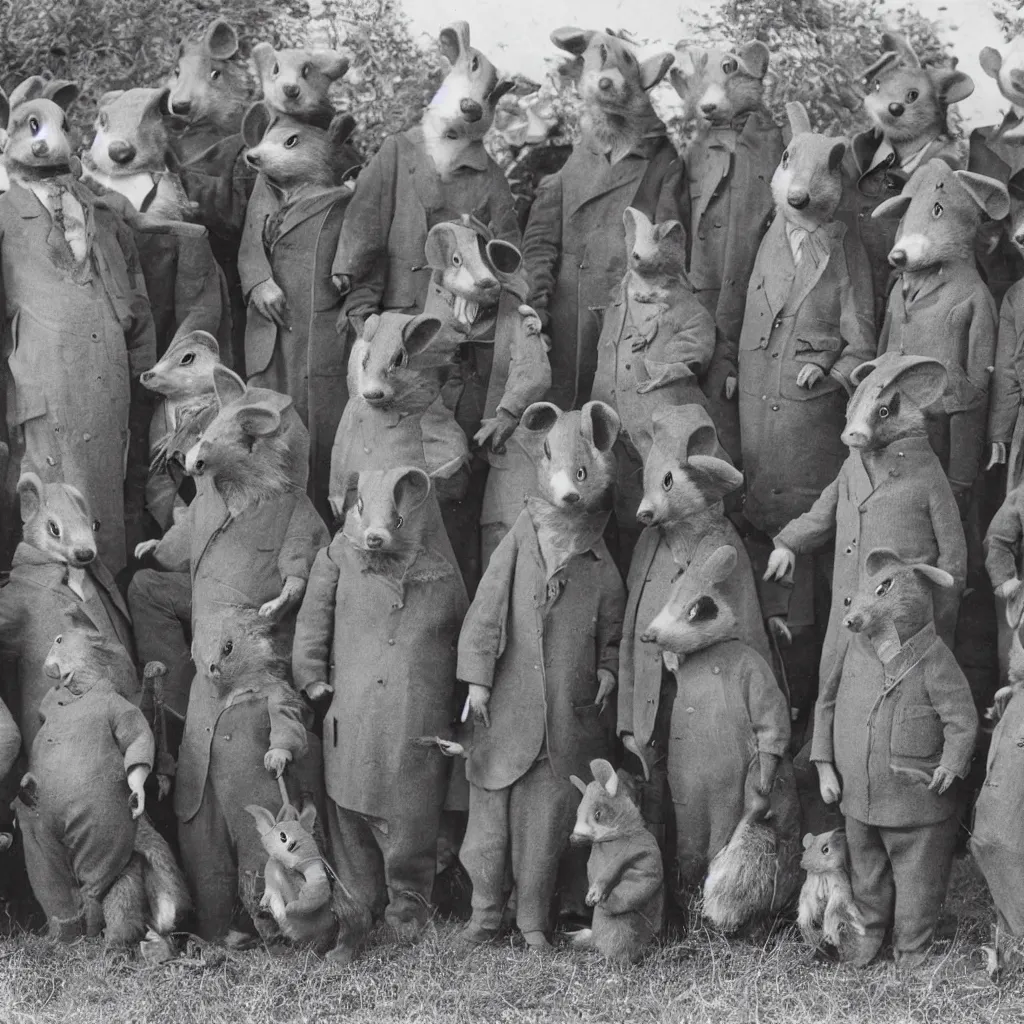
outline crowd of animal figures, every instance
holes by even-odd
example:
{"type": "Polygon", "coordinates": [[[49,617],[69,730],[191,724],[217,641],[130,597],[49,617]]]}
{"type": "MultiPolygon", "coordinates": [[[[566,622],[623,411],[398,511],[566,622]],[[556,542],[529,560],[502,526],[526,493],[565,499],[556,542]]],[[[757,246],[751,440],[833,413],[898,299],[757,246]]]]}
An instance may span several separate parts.
{"type": "Polygon", "coordinates": [[[539,180],[525,221],[482,141],[513,82],[473,46],[464,21],[439,32],[448,75],[414,127],[388,138],[364,167],[354,119],[333,109],[329,89],[349,68],[344,53],[246,44],[223,19],[184,44],[165,88],[116,90],[100,96],[93,144],[76,154],[65,115],[77,86],[38,75],[1,97],[0,259],[5,384],[0,625],[7,706],[0,704],[0,770],[11,782],[5,874],[27,879],[55,937],[98,936],[168,959],[181,929],[239,948],[270,940],[301,944],[348,963],[372,934],[410,942],[432,921],[437,876],[463,868],[473,886],[466,949],[515,926],[529,948],[547,949],[556,931],[613,959],[635,960],[692,901],[726,935],[793,920],[820,951],[865,965],[889,942],[899,964],[919,964],[933,940],[961,830],[991,889],[999,930],[1024,934],[1024,791],[1021,543],[1024,526],[1024,38],[980,55],[1011,108],[1002,124],[959,139],[947,131],[947,110],[974,89],[964,72],[923,65],[902,37],[886,35],[862,82],[870,129],[850,140],[818,134],[798,103],[779,127],[763,104],[770,51],[759,41],[638,57],[622,34],[564,27],[550,37],[570,57],[583,107],[580,137],[563,166],[539,180]],[[649,93],[666,75],[700,124],[685,153],[676,153],[649,93]]]}

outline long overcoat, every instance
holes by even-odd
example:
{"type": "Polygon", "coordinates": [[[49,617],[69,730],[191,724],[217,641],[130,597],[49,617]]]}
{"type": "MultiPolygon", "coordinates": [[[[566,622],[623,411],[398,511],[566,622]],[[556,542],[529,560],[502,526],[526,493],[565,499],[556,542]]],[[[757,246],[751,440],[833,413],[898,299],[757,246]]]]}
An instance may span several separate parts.
{"type": "Polygon", "coordinates": [[[872,550],[882,548],[894,551],[906,562],[932,564],[952,574],[956,586],[935,594],[935,619],[937,632],[951,647],[967,570],[966,540],[951,487],[926,437],[910,435],[876,452],[851,452],[835,480],[822,493],[810,510],[787,525],[774,539],[799,554],[809,554],[834,539],[835,553],[829,620],[821,658],[819,676],[823,680],[841,665],[851,635],[841,623],[865,576],[866,559],[872,550]],[[865,459],[870,460],[871,472],[865,466],[865,459]]]}
{"type": "Polygon", "coordinates": [[[85,592],[88,598],[83,601],[67,585],[67,566],[52,561],[40,551],[23,542],[16,549],[9,578],[0,591],[0,647],[18,657],[17,678],[4,681],[4,697],[19,723],[26,751],[30,750],[40,725],[39,709],[44,696],[55,684],[43,673],[43,665],[55,638],[68,629],[67,613],[73,609],[83,611],[101,634],[122,645],[134,658],[134,642],[129,611],[110,573],[99,560],[85,569],[91,585],[85,592]]]}
{"type": "Polygon", "coordinates": [[[988,439],[990,443],[1004,443],[1008,449],[1007,491],[1013,490],[1024,477],[1024,417],[1021,412],[1024,405],[1024,280],[1017,280],[1006,292],[1001,304],[988,423],[988,439]]]}
{"type": "Polygon", "coordinates": [[[423,548],[401,582],[366,570],[350,540],[340,530],[329,547],[318,554],[297,623],[293,659],[293,676],[299,689],[318,681],[331,683],[335,692],[324,723],[324,761],[327,796],[341,807],[415,829],[419,820],[425,829],[436,829],[449,769],[439,749],[414,744],[416,737],[445,735],[458,709],[453,706],[458,634],[467,605],[466,591],[455,567],[441,555],[423,548]]]}
{"type": "Polygon", "coordinates": [[[15,764],[21,749],[21,735],[14,718],[4,701],[0,699],[0,784],[4,780],[15,764]]]}
{"type": "Polygon", "coordinates": [[[842,664],[836,664],[823,680],[816,705],[811,761],[833,763],[842,778],[841,812],[869,825],[901,829],[941,822],[957,811],[959,787],[955,784],[942,796],[928,790],[934,769],[941,765],[961,780],[968,774],[977,732],[977,716],[970,687],[951,650],[938,636],[930,622],[901,645],[894,657],[883,664],[867,636],[860,633],[849,642],[842,664]]]}
{"type": "Polygon", "coordinates": [[[806,511],[838,473],[847,454],[841,439],[851,375],[856,366],[876,355],[870,272],[862,244],[840,221],[825,224],[803,241],[799,264],[794,259],[783,215],[775,218],[763,241],[751,275],[739,347],[739,403],[743,469],[746,483],[744,514],[759,530],[772,536],[793,518],[806,511]],[[811,390],[796,385],[800,370],[813,363],[826,374],[811,390]],[[794,458],[793,439],[799,439],[800,458],[794,458]]]}
{"type": "Polygon", "coordinates": [[[901,194],[913,171],[935,158],[942,159],[955,169],[966,169],[969,149],[963,142],[941,135],[927,144],[921,152],[915,155],[909,167],[901,167],[892,146],[884,140],[880,129],[873,128],[854,137],[843,163],[844,191],[837,215],[860,239],[866,251],[872,275],[876,325],[880,327],[883,321],[887,298],[894,276],[887,256],[893,247],[900,220],[896,217],[872,218],[872,211],[884,201],[901,194]]]}
{"type": "Polygon", "coordinates": [[[602,539],[548,577],[528,505],[492,556],[468,613],[458,642],[458,679],[491,689],[489,704],[490,728],[475,724],[467,762],[467,776],[471,784],[490,790],[506,789],[522,777],[543,754],[557,777],[583,774],[591,759],[608,756],[608,741],[600,704],[596,703],[599,667],[616,674],[625,594],[619,573],[602,539]]]}
{"type": "Polygon", "coordinates": [[[902,286],[892,288],[878,345],[879,356],[889,351],[938,359],[947,368],[948,386],[940,407],[929,418],[929,437],[954,487],[971,487],[983,466],[989,399],[989,369],[995,363],[998,317],[995,304],[972,261],[941,267],[919,286],[915,283],[912,297],[905,297],[902,286]]]}
{"type": "Polygon", "coordinates": [[[504,175],[479,142],[469,146],[453,167],[448,180],[441,178],[425,148],[422,126],[388,137],[359,176],[342,230],[331,273],[350,276],[353,285],[344,302],[346,312],[362,316],[386,310],[414,313],[422,311],[432,273],[426,266],[424,251],[428,231],[436,224],[472,214],[489,228],[494,237],[519,245],[519,230],[510,188],[504,175]]]}
{"type": "Polygon", "coordinates": [[[686,149],[686,168],[689,187],[691,235],[689,273],[696,295],[713,316],[718,334],[705,385],[709,408],[722,444],[735,462],[739,457],[739,424],[736,404],[724,397],[725,379],[737,374],[737,347],[747,299],[747,288],[759,245],[774,209],[770,183],[784,147],[781,129],[764,109],[752,111],[728,126],[709,126],[698,134],[686,149]]]}
{"type": "MultiPolygon", "coordinates": [[[[7,421],[14,442],[8,484],[13,485],[19,471],[34,470],[44,482],[63,481],[81,490],[100,525],[97,540],[101,561],[115,574],[126,565],[126,468],[133,382],[155,362],[155,335],[138,254],[130,229],[114,213],[91,200],[86,186],[71,186],[81,201],[89,247],[87,259],[73,271],[71,253],[47,210],[33,193],[15,183],[0,198],[0,305],[4,313],[3,352],[7,362],[7,421]]],[[[141,515],[143,476],[137,498],[141,515]]]]}
{"type": "Polygon", "coordinates": [[[583,138],[559,172],[545,180],[539,188],[524,234],[523,256],[531,287],[529,302],[538,313],[551,340],[552,385],[548,398],[564,409],[578,408],[589,399],[597,364],[597,345],[604,314],[626,270],[625,228],[621,217],[628,206],[639,210],[655,223],[671,220],[688,221],[688,210],[680,210],[679,193],[681,166],[674,147],[662,129],[645,138],[618,162],[612,165],[591,139],[583,138]]]}
{"type": "Polygon", "coordinates": [[[264,387],[289,395],[310,434],[310,495],[321,515],[329,515],[328,495],[331,450],[348,395],[346,334],[339,332],[336,325],[341,305],[340,296],[331,281],[331,266],[352,188],[347,185],[284,204],[261,219],[262,205],[250,204],[238,262],[243,291],[250,297],[246,330],[246,377],[253,386],[264,387]],[[287,304],[287,329],[263,316],[251,301],[252,288],[271,275],[284,292],[287,304]]]}

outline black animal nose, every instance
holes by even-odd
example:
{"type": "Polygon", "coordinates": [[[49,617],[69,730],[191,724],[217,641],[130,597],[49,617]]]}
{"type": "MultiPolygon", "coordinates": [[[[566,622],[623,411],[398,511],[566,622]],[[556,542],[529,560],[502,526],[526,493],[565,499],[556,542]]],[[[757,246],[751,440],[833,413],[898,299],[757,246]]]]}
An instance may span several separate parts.
{"type": "Polygon", "coordinates": [[[108,152],[111,160],[118,164],[126,164],[132,161],[136,155],[136,148],[130,144],[122,141],[118,141],[111,143],[108,147],[108,152]]]}
{"type": "Polygon", "coordinates": [[[368,533],[365,538],[365,541],[367,548],[374,549],[380,549],[383,545],[383,538],[376,534],[370,534],[368,533]]]}
{"type": "Polygon", "coordinates": [[[460,103],[460,109],[465,119],[471,122],[477,122],[483,117],[483,110],[480,104],[468,98],[463,98],[460,103]]]}
{"type": "Polygon", "coordinates": [[[299,85],[292,83],[283,86],[282,91],[285,97],[289,99],[296,99],[300,94],[300,90],[299,85]]]}
{"type": "Polygon", "coordinates": [[[788,204],[793,208],[799,210],[805,209],[810,204],[810,195],[806,192],[791,192],[788,196],[788,204]]]}
{"type": "Polygon", "coordinates": [[[210,675],[214,675],[218,674],[218,669],[216,663],[211,663],[209,667],[210,675]]]}
{"type": "Polygon", "coordinates": [[[193,472],[198,473],[202,473],[205,468],[205,461],[202,459],[198,459],[194,464],[193,472]]]}
{"type": "Polygon", "coordinates": [[[700,108],[702,112],[707,115],[714,113],[717,109],[717,104],[709,102],[705,103],[701,103],[700,108]]]}
{"type": "Polygon", "coordinates": [[[573,491],[566,494],[563,499],[566,503],[571,504],[577,504],[580,500],[580,496],[577,492],[573,491]]]}
{"type": "Polygon", "coordinates": [[[647,643],[652,643],[657,641],[654,635],[648,631],[642,633],[640,638],[642,642],[647,643]]]}
{"type": "Polygon", "coordinates": [[[144,371],[140,376],[140,381],[144,384],[148,382],[153,379],[154,375],[153,371],[144,371]]]}
{"type": "Polygon", "coordinates": [[[245,153],[245,159],[248,164],[253,167],[259,167],[260,161],[260,155],[254,151],[251,150],[245,153]]]}
{"type": "Polygon", "coordinates": [[[32,155],[38,158],[46,156],[49,152],[49,148],[46,142],[41,140],[39,140],[32,143],[31,148],[32,155]]]}
{"type": "Polygon", "coordinates": [[[73,553],[76,560],[80,564],[89,564],[96,556],[96,551],[90,548],[76,548],[73,553]]]}
{"type": "Polygon", "coordinates": [[[643,509],[637,512],[636,517],[639,522],[644,525],[649,525],[652,523],[654,516],[652,511],[648,509],[643,509]]]}
{"type": "Polygon", "coordinates": [[[186,116],[192,111],[192,102],[187,100],[185,101],[172,101],[170,104],[171,113],[186,116]]]}
{"type": "Polygon", "coordinates": [[[598,86],[603,91],[608,91],[612,89],[613,85],[612,78],[604,76],[599,79],[598,86]]]}
{"type": "Polygon", "coordinates": [[[905,251],[899,248],[896,248],[891,251],[888,258],[891,265],[898,268],[906,265],[908,257],[905,251]]]}
{"type": "Polygon", "coordinates": [[[905,110],[905,105],[895,102],[889,104],[888,111],[894,117],[898,117],[902,116],[905,110]]]}
{"type": "Polygon", "coordinates": [[[381,401],[385,397],[382,389],[375,389],[374,390],[364,391],[363,394],[364,399],[370,402],[381,401]]]}

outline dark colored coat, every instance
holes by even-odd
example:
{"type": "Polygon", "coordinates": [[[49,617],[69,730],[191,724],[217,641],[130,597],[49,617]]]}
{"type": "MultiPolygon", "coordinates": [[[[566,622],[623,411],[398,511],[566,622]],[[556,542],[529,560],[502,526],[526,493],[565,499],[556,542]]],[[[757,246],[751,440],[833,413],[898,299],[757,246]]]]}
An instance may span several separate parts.
{"type": "Polygon", "coordinates": [[[934,139],[914,158],[910,171],[899,166],[895,153],[884,140],[880,129],[873,128],[855,136],[844,160],[843,171],[846,187],[837,215],[860,239],[866,251],[872,275],[876,325],[882,325],[889,290],[892,284],[893,273],[887,257],[893,247],[900,220],[896,217],[871,218],[873,210],[885,200],[901,194],[913,171],[935,158],[942,159],[955,169],[965,169],[967,161],[967,147],[962,142],[943,136],[934,139]]]}
{"type": "Polygon", "coordinates": [[[9,579],[0,591],[0,647],[18,657],[17,679],[7,681],[4,695],[19,722],[26,750],[30,750],[40,724],[38,713],[44,695],[54,687],[54,681],[43,674],[43,666],[54,639],[68,628],[67,613],[73,609],[85,612],[100,633],[123,646],[134,658],[134,643],[129,611],[110,573],[100,561],[95,561],[86,571],[95,591],[84,603],[67,585],[67,566],[49,560],[42,552],[23,542],[16,549],[9,579]]]}
{"type": "Polygon", "coordinates": [[[836,479],[825,489],[809,511],[786,526],[774,539],[797,553],[811,553],[834,539],[835,551],[830,616],[820,664],[821,680],[840,667],[850,635],[841,623],[865,576],[866,557],[875,549],[890,549],[907,562],[932,564],[952,574],[957,586],[936,594],[936,629],[951,646],[967,569],[966,541],[952,490],[927,439],[919,436],[898,440],[878,452],[851,452],[836,479]],[[875,485],[863,459],[870,459],[875,485]]]}
{"type": "Polygon", "coordinates": [[[584,553],[573,556],[549,580],[530,513],[526,509],[492,555],[467,615],[458,643],[458,679],[492,689],[489,703],[490,727],[475,725],[467,762],[467,777],[472,784],[491,791],[508,787],[527,772],[540,756],[547,757],[556,776],[583,775],[593,758],[608,756],[607,735],[596,700],[599,667],[616,673],[625,595],[622,580],[602,539],[584,553]]]}
{"type": "Polygon", "coordinates": [[[458,635],[467,604],[466,591],[456,569],[441,555],[423,549],[401,582],[366,571],[349,539],[341,531],[317,557],[297,623],[293,657],[294,684],[303,689],[316,682],[330,682],[335,692],[324,723],[324,762],[327,796],[341,807],[391,822],[436,818],[443,802],[449,768],[437,746],[423,747],[412,743],[417,737],[445,735],[458,710],[453,706],[458,635]]]}
{"type": "Polygon", "coordinates": [[[985,539],[986,558],[985,563],[993,588],[997,588],[1007,581],[1018,577],[1024,537],[1024,492],[1018,487],[1010,491],[990,523],[985,539]]]}
{"type": "Polygon", "coordinates": [[[471,145],[454,165],[449,181],[442,180],[425,148],[422,127],[418,126],[388,138],[360,175],[342,230],[332,273],[352,277],[352,289],[345,299],[345,311],[362,316],[385,309],[413,313],[422,311],[431,277],[423,256],[427,235],[433,225],[471,213],[489,227],[495,237],[519,245],[519,231],[509,184],[481,143],[471,145]]]}
{"type": "Polygon", "coordinates": [[[654,133],[613,166],[594,144],[582,139],[561,171],[542,182],[530,214],[523,242],[524,261],[531,288],[530,302],[541,318],[551,342],[552,386],[548,397],[563,409],[578,408],[589,399],[597,364],[597,346],[602,324],[602,316],[626,270],[625,232],[622,217],[627,206],[638,209],[655,222],[678,220],[686,224],[688,217],[679,207],[680,161],[667,135],[654,133]]]}
{"type": "Polygon", "coordinates": [[[1024,281],[1017,280],[1006,292],[1001,304],[995,359],[995,368],[991,383],[991,397],[988,422],[988,439],[990,443],[1002,443],[1008,445],[1008,466],[1007,491],[1013,489],[1024,477],[1024,420],[1021,413],[1024,402],[1024,281]]]}
{"type": "Polygon", "coordinates": [[[239,270],[243,291],[250,297],[246,330],[246,375],[251,384],[288,394],[310,434],[310,494],[319,512],[327,516],[331,450],[347,397],[347,343],[336,327],[341,300],[331,280],[331,266],[352,188],[344,186],[311,197],[298,199],[260,218],[264,203],[250,202],[239,258],[239,270]],[[287,329],[264,317],[251,301],[252,289],[271,275],[281,288],[287,301],[287,329]]]}
{"type": "MultiPolygon", "coordinates": [[[[53,219],[33,193],[15,183],[0,199],[0,304],[4,319],[3,353],[8,366],[7,425],[23,438],[22,470],[34,470],[44,482],[61,481],[78,486],[101,525],[97,538],[100,558],[115,575],[126,565],[125,461],[128,448],[132,384],[155,363],[155,334],[137,249],[129,227],[111,211],[99,205],[86,186],[75,183],[72,189],[81,202],[91,248],[83,267],[73,272],[58,266],[50,246],[53,219]]],[[[141,429],[144,450],[145,426],[136,422],[131,429],[141,429]]],[[[141,514],[143,474],[138,499],[141,514]]],[[[68,246],[61,235],[58,245],[68,246]]]]}
{"type": "Polygon", "coordinates": [[[974,748],[978,721],[970,688],[949,647],[939,639],[931,622],[903,644],[893,658],[883,665],[866,635],[856,635],[848,645],[843,662],[823,676],[815,711],[811,761],[833,763],[842,779],[842,814],[872,826],[903,828],[936,823],[956,813],[960,788],[954,784],[942,797],[927,790],[935,768],[941,765],[959,778],[966,778],[974,748]]]}
{"type": "Polygon", "coordinates": [[[995,304],[972,262],[941,266],[920,286],[911,302],[905,298],[902,287],[894,287],[890,294],[884,324],[878,342],[878,355],[889,351],[938,359],[947,367],[948,383],[942,405],[929,416],[929,435],[954,487],[963,488],[973,485],[983,465],[989,398],[989,368],[995,363],[998,316],[995,304]]]}
{"type": "Polygon", "coordinates": [[[763,659],[770,659],[770,651],[763,624],[756,586],[745,547],[731,522],[722,514],[713,528],[698,537],[680,538],[674,554],[661,530],[655,527],[645,528],[634,551],[626,583],[628,596],[619,651],[618,702],[618,734],[633,733],[639,745],[645,746],[653,737],[660,704],[663,666],[660,646],[640,641],[640,636],[666,605],[675,577],[695,563],[701,564],[722,545],[730,545],[737,551],[738,565],[721,589],[735,612],[740,629],[740,640],[763,659]]]}
{"type": "Polygon", "coordinates": [[[876,354],[870,272],[862,245],[841,221],[827,223],[803,241],[800,263],[795,263],[783,216],[776,217],[763,240],[752,272],[739,347],[739,406],[745,486],[744,514],[760,531],[772,535],[796,516],[808,510],[826,486],[835,478],[847,454],[841,438],[852,371],[876,354]],[[827,374],[812,390],[797,386],[797,376],[807,364],[815,364],[827,374]],[[800,438],[800,458],[793,458],[793,439],[800,438]]]}
{"type": "Polygon", "coordinates": [[[737,375],[737,347],[747,299],[748,283],[760,243],[773,211],[771,181],[784,149],[782,132],[765,109],[744,114],[742,122],[727,126],[708,126],[693,139],[686,151],[690,204],[691,236],[689,274],[697,296],[714,317],[718,335],[705,385],[710,410],[723,447],[737,460],[739,455],[739,431],[736,405],[723,397],[725,378],[737,375]]]}

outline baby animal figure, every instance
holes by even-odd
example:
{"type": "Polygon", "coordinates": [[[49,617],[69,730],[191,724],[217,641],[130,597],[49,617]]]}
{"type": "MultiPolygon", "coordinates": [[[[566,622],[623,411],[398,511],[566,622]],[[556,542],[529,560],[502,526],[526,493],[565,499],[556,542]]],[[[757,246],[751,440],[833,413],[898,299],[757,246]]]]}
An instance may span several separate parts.
{"type": "Polygon", "coordinates": [[[865,935],[865,927],[853,896],[849,875],[849,853],[845,832],[840,828],[816,836],[809,833],[803,837],[801,867],[807,873],[799,895],[798,923],[805,942],[819,949],[825,943],[839,950],[851,931],[860,936],[865,935]]]}
{"type": "Polygon", "coordinates": [[[592,927],[573,934],[573,945],[597,949],[609,961],[636,962],[659,936],[663,924],[664,881],[660,850],[622,781],[605,759],[594,759],[589,766],[595,780],[586,785],[575,774],[570,780],[582,795],[570,841],[576,844],[590,844],[591,850],[587,865],[588,882],[587,903],[594,907],[592,927]]]}

